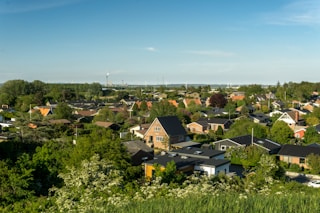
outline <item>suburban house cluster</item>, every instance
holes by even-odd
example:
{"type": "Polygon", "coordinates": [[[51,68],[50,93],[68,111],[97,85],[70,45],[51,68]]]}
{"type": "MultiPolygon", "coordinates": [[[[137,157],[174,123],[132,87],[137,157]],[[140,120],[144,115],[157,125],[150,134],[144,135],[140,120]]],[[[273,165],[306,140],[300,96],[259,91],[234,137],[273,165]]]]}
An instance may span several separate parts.
{"type": "MultiPolygon", "coordinates": [[[[174,161],[178,170],[189,174],[194,172],[198,172],[208,175],[216,175],[220,173],[230,173],[230,161],[225,158],[225,152],[232,147],[240,147],[255,146],[261,148],[271,155],[277,155],[278,159],[290,164],[298,164],[300,167],[309,168],[305,158],[312,153],[320,155],[320,145],[316,144],[305,146],[289,144],[287,145],[281,145],[275,141],[270,140],[266,138],[257,138],[252,135],[244,135],[237,137],[224,139],[205,144],[192,141],[188,136],[189,133],[205,135],[212,131],[228,131],[234,121],[229,118],[220,118],[217,116],[229,114],[223,110],[225,109],[215,108],[209,111],[201,112],[202,116],[197,120],[186,124],[182,124],[177,116],[163,116],[155,118],[151,123],[143,123],[130,127],[127,132],[132,134],[132,140],[123,142],[132,158],[132,165],[143,165],[146,177],[151,179],[154,173],[155,164],[160,165],[164,169],[168,162],[174,161]]],[[[255,108],[259,108],[259,101],[271,100],[271,94],[256,96],[256,106],[247,106],[249,112],[248,117],[254,122],[263,125],[268,125],[272,116],[276,114],[279,115],[277,121],[284,121],[294,132],[294,136],[298,139],[302,139],[307,128],[306,123],[302,118],[308,113],[312,112],[313,108],[320,106],[320,102],[318,98],[312,103],[295,103],[298,107],[287,109],[283,108],[284,104],[279,101],[275,100],[269,103],[274,110],[267,115],[262,113],[255,113],[255,108]]],[[[79,123],[91,123],[102,107],[105,107],[104,103],[98,102],[75,102],[68,105],[73,109],[73,114],[79,123]]],[[[191,105],[204,105],[208,106],[208,99],[202,100],[199,94],[195,93],[183,93],[180,97],[184,97],[182,101],[186,108],[191,105]]],[[[133,105],[141,106],[141,101],[137,100],[121,100],[118,105],[108,106],[115,113],[126,109],[131,115],[133,105]],[[122,107],[126,104],[126,108],[122,107]]],[[[56,104],[48,102],[46,106],[37,106],[30,109],[29,114],[37,112],[43,116],[47,116],[54,113],[56,104]]],[[[101,127],[116,130],[120,129],[119,125],[108,121],[98,121],[93,124],[101,127]]],[[[234,92],[227,97],[234,101],[244,100],[245,96],[244,92],[234,92]]],[[[49,120],[50,125],[60,124],[65,125],[71,125],[70,121],[66,119],[60,119],[56,120],[49,120]]],[[[168,98],[165,94],[157,93],[152,95],[157,101],[168,98]]],[[[3,128],[12,125],[12,122],[4,121],[0,116],[0,126],[3,128]]],[[[168,100],[173,106],[178,107],[177,100],[168,100]]],[[[154,101],[147,101],[147,108],[151,109],[154,101]]],[[[35,122],[29,126],[36,129],[37,125],[35,122]]],[[[315,127],[320,134],[320,124],[315,127]]],[[[240,112],[242,108],[237,108],[236,111],[240,112]]]]}

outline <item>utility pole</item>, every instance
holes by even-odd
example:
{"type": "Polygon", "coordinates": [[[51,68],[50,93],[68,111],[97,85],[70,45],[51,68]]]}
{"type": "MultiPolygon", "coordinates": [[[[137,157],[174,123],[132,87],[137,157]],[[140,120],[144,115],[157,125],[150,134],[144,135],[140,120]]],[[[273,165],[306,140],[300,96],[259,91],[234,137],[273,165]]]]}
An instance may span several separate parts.
{"type": "Polygon", "coordinates": [[[253,137],[254,133],[254,128],[252,128],[251,142],[252,147],[253,145],[253,139],[254,135],[253,137]]]}

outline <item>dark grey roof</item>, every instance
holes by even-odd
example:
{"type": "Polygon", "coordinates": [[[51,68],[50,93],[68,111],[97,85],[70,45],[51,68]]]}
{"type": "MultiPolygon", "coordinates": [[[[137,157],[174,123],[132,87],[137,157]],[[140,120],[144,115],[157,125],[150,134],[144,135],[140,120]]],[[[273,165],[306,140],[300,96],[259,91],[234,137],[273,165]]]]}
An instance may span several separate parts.
{"type": "Polygon", "coordinates": [[[185,147],[183,148],[171,151],[170,152],[170,153],[174,153],[178,154],[182,156],[185,156],[197,158],[201,158],[208,159],[213,158],[220,155],[224,154],[225,152],[223,151],[211,149],[203,149],[195,147],[185,147]]]}
{"type": "Polygon", "coordinates": [[[163,166],[165,166],[170,162],[173,160],[175,162],[176,166],[177,169],[190,165],[195,165],[198,159],[194,158],[181,158],[181,156],[176,155],[176,156],[168,154],[165,155],[155,156],[156,157],[152,160],[147,161],[144,163],[149,164],[155,164],[155,163],[159,164],[163,166]]]}
{"type": "Polygon", "coordinates": [[[260,145],[270,150],[278,149],[282,146],[280,144],[268,139],[260,139],[254,138],[254,143],[258,145],[260,145]],[[255,140],[256,139],[258,140],[255,140]]]}
{"type": "Polygon", "coordinates": [[[269,150],[277,149],[281,147],[281,145],[275,142],[268,139],[260,139],[255,137],[254,136],[252,141],[252,135],[243,135],[245,136],[241,136],[232,138],[229,139],[237,143],[247,146],[251,145],[252,142],[257,145],[263,146],[264,147],[269,150]]]}
{"type": "Polygon", "coordinates": [[[252,136],[250,135],[243,135],[245,136],[240,136],[232,138],[229,139],[239,144],[248,146],[251,145],[252,141],[252,136]]]}
{"type": "Polygon", "coordinates": [[[209,125],[208,120],[209,119],[201,119],[197,121],[194,122],[204,127],[207,127],[209,125]]]}
{"type": "Polygon", "coordinates": [[[183,142],[171,144],[171,146],[178,147],[176,148],[180,147],[178,148],[187,147],[200,147],[201,145],[201,143],[190,141],[186,141],[184,142],[183,142]]]}
{"type": "Polygon", "coordinates": [[[230,160],[224,159],[216,159],[212,158],[210,159],[204,159],[200,161],[197,162],[197,164],[202,165],[207,165],[216,167],[224,165],[230,163],[230,160]]]}
{"type": "Polygon", "coordinates": [[[313,143],[306,146],[312,147],[315,147],[320,148],[320,144],[318,143],[313,143]]]}
{"type": "Polygon", "coordinates": [[[184,135],[188,134],[187,133],[186,130],[185,130],[177,116],[164,116],[162,117],[157,117],[157,118],[166,132],[169,136],[184,135]]]}
{"type": "Polygon", "coordinates": [[[210,124],[208,123],[221,124],[225,124],[229,121],[230,121],[229,119],[219,118],[201,118],[196,122],[199,123],[205,123],[210,124]]]}
{"type": "Polygon", "coordinates": [[[315,128],[319,133],[320,131],[320,124],[319,124],[315,126],[315,128]]]}
{"type": "Polygon", "coordinates": [[[213,159],[215,158],[207,159],[202,159],[198,158],[188,157],[181,156],[177,154],[168,154],[164,155],[157,156],[152,160],[147,161],[144,163],[149,164],[159,164],[163,166],[166,166],[168,162],[174,161],[176,165],[177,170],[186,166],[203,165],[213,166],[216,167],[226,164],[230,163],[230,161],[226,159],[213,159]]]}
{"type": "Polygon", "coordinates": [[[153,149],[148,146],[142,141],[129,141],[125,142],[122,142],[123,144],[127,149],[130,154],[134,154],[138,152],[140,150],[142,150],[146,152],[153,153],[153,149]]]}
{"type": "Polygon", "coordinates": [[[284,144],[278,153],[278,155],[292,156],[301,157],[305,157],[312,153],[315,154],[320,155],[320,148],[309,146],[301,146],[288,144],[284,144]]]}

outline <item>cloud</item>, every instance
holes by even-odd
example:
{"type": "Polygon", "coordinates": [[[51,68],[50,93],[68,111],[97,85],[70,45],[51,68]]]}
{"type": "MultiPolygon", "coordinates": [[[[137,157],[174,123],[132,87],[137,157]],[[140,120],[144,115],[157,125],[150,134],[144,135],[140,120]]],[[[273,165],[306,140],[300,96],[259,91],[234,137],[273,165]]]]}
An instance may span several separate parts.
{"type": "Polygon", "coordinates": [[[150,52],[154,52],[158,51],[156,48],[152,47],[147,47],[144,49],[150,52]]]}
{"type": "Polygon", "coordinates": [[[312,26],[316,26],[320,25],[320,1],[318,0],[296,0],[288,4],[283,6],[283,7],[276,11],[264,14],[263,13],[263,17],[267,24],[280,25],[295,25],[312,26]]]}
{"type": "Polygon", "coordinates": [[[234,53],[230,52],[221,51],[217,50],[209,50],[211,51],[203,50],[193,50],[191,51],[187,51],[187,53],[196,55],[200,55],[214,57],[231,57],[235,55],[234,53]]]}
{"type": "Polygon", "coordinates": [[[29,1],[23,0],[4,0],[0,1],[0,14],[20,13],[36,11],[54,8],[72,4],[79,2],[84,0],[27,0],[29,1]]]}

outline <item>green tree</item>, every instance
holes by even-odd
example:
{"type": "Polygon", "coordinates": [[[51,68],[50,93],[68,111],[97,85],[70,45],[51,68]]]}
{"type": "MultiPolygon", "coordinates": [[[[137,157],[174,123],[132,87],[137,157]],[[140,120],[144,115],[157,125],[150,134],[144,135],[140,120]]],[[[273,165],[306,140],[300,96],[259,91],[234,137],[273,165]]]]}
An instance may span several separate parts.
{"type": "Polygon", "coordinates": [[[249,172],[245,174],[246,178],[242,179],[244,180],[244,186],[246,190],[247,191],[252,192],[256,192],[262,190],[263,190],[269,185],[273,184],[275,179],[284,179],[285,175],[283,168],[278,165],[274,155],[272,156],[268,154],[262,154],[259,161],[258,162],[256,167],[252,168],[249,172]]]}
{"type": "Polygon", "coordinates": [[[311,169],[312,173],[316,174],[320,174],[320,155],[316,155],[312,153],[313,154],[308,155],[307,158],[307,163],[308,165],[311,169]]]}
{"type": "Polygon", "coordinates": [[[320,122],[319,118],[318,118],[314,116],[307,116],[306,121],[307,125],[310,125],[311,126],[319,124],[320,122]]]}
{"type": "Polygon", "coordinates": [[[140,105],[140,110],[143,111],[147,111],[148,109],[147,102],[146,101],[142,101],[140,105]]]}
{"type": "Polygon", "coordinates": [[[176,165],[174,161],[172,160],[166,164],[165,169],[161,169],[161,166],[157,164],[153,167],[155,167],[155,177],[161,177],[161,182],[164,183],[172,184],[173,183],[181,183],[184,181],[185,177],[182,173],[177,171],[176,165]]]}
{"type": "Polygon", "coordinates": [[[320,135],[314,126],[311,126],[307,128],[304,135],[304,142],[310,144],[308,143],[312,143],[319,142],[320,140],[320,135]]]}
{"type": "Polygon", "coordinates": [[[105,107],[100,110],[99,109],[98,116],[97,114],[94,118],[94,121],[108,121],[113,122],[115,119],[115,114],[110,110],[108,106],[105,107]]]}
{"type": "Polygon", "coordinates": [[[236,104],[234,102],[230,101],[225,105],[225,106],[224,108],[227,113],[228,111],[229,116],[233,115],[236,111],[236,104]]]}
{"type": "Polygon", "coordinates": [[[73,111],[71,107],[66,103],[62,102],[58,103],[56,108],[54,110],[54,117],[57,119],[72,119],[72,111],[73,111]]]}
{"type": "Polygon", "coordinates": [[[222,127],[220,126],[218,126],[217,130],[215,132],[216,136],[220,139],[223,137],[224,133],[224,131],[222,127]]]}
{"type": "Polygon", "coordinates": [[[52,212],[69,212],[73,211],[90,212],[96,211],[99,207],[102,212],[104,206],[112,205],[112,196],[118,192],[123,182],[123,177],[120,171],[114,168],[113,164],[109,161],[102,159],[97,155],[95,155],[89,159],[91,160],[85,160],[81,162],[81,167],[77,168],[72,167],[68,167],[66,173],[59,174],[59,177],[63,179],[64,183],[64,186],[60,188],[53,188],[54,196],[50,198],[56,203],[50,210],[52,212]],[[108,198],[111,198],[110,202],[108,198]]]}
{"type": "Polygon", "coordinates": [[[166,116],[173,115],[177,115],[177,111],[176,107],[171,104],[166,100],[162,100],[164,101],[154,103],[150,111],[150,114],[149,121],[153,121],[156,117],[166,116]]]}
{"type": "Polygon", "coordinates": [[[271,126],[270,135],[271,139],[279,143],[284,144],[288,144],[293,137],[293,130],[283,121],[278,121],[274,123],[272,127],[271,126]]]}
{"type": "Polygon", "coordinates": [[[237,120],[231,125],[231,126],[229,130],[226,132],[225,137],[226,138],[230,138],[245,135],[251,135],[252,133],[252,128],[254,131],[254,136],[258,138],[266,138],[267,136],[267,131],[268,133],[267,127],[261,125],[253,122],[250,120],[246,118],[241,119],[237,120]]]}
{"type": "Polygon", "coordinates": [[[26,167],[22,167],[21,163],[22,164],[24,160],[29,161],[28,155],[23,155],[22,157],[18,158],[17,162],[12,167],[8,162],[4,160],[0,161],[0,202],[1,206],[5,206],[14,203],[23,199],[30,198],[34,193],[29,189],[32,179],[32,169],[26,167]]]}
{"type": "Polygon", "coordinates": [[[41,195],[46,196],[48,195],[48,191],[51,187],[56,186],[62,186],[62,179],[58,177],[58,174],[63,171],[64,166],[64,160],[62,159],[68,158],[71,150],[71,144],[63,143],[55,141],[49,141],[42,146],[38,146],[33,154],[31,163],[34,170],[33,173],[34,180],[33,189],[37,195],[41,195]]]}

